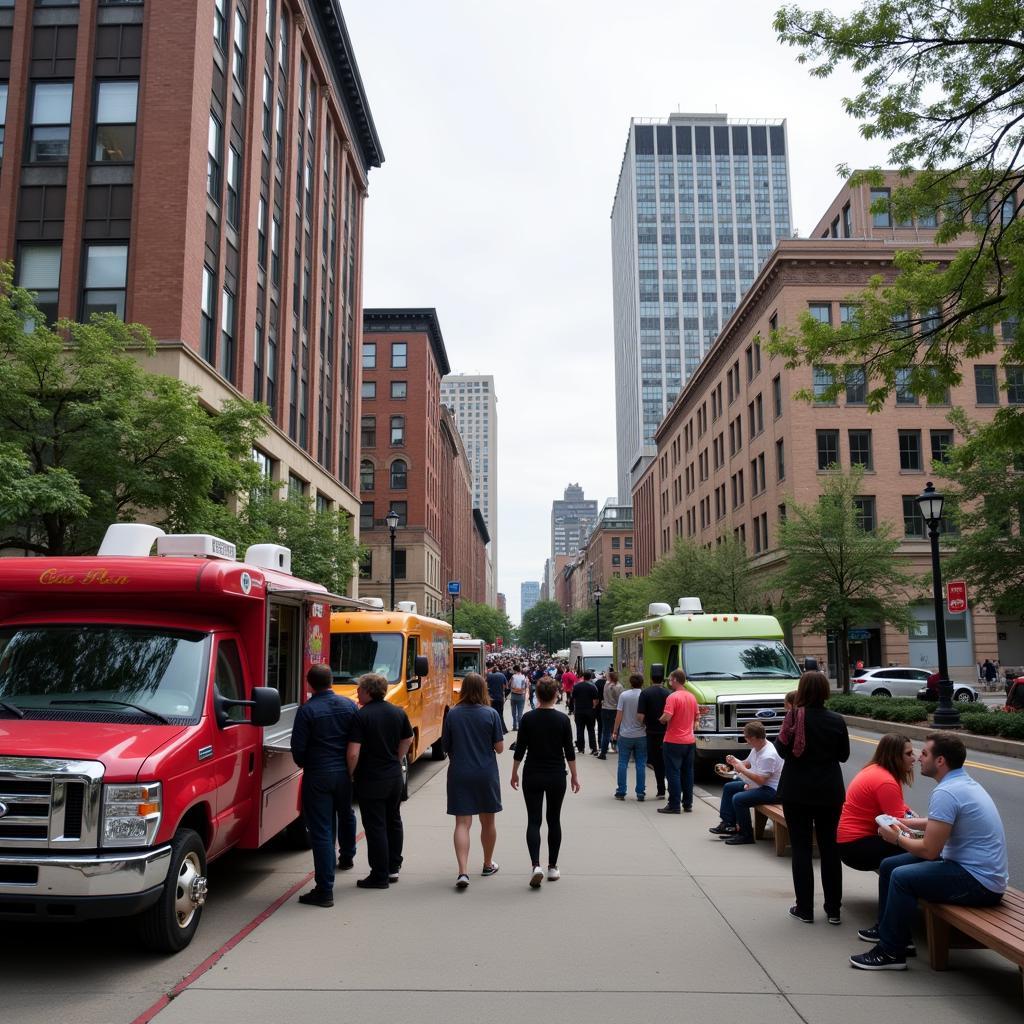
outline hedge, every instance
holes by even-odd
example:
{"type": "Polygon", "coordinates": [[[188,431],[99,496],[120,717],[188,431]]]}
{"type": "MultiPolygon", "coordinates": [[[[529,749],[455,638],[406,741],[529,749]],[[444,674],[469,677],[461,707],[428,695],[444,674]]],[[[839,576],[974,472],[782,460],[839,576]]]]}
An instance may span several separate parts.
{"type": "MultiPolygon", "coordinates": [[[[836,713],[904,724],[926,724],[938,703],[917,700],[869,697],[846,695],[838,695],[830,699],[827,706],[836,713]]],[[[964,728],[967,732],[1024,741],[1024,712],[1006,712],[1001,709],[990,709],[985,705],[976,703],[967,706],[957,705],[964,728]]]]}

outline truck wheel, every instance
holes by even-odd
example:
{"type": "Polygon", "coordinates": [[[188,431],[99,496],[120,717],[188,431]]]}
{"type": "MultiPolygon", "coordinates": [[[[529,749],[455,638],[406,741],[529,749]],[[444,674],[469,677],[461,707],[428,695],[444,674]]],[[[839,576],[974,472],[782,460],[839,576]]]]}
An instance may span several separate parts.
{"type": "Polygon", "coordinates": [[[303,816],[300,814],[297,818],[284,829],[284,837],[288,845],[298,850],[309,850],[311,847],[311,842],[308,831],[303,816]]]}
{"type": "Polygon", "coordinates": [[[402,778],[402,791],[401,800],[406,802],[409,798],[408,784],[409,768],[409,763],[408,754],[402,758],[401,764],[402,778]]]}
{"type": "Polygon", "coordinates": [[[440,736],[432,745],[430,749],[430,757],[432,761],[443,761],[446,757],[440,736]]]}
{"type": "Polygon", "coordinates": [[[171,858],[164,889],[156,903],[140,915],[138,921],[140,938],[146,947],[157,952],[176,953],[188,946],[198,928],[207,894],[206,863],[205,848],[199,836],[191,829],[183,828],[176,833],[171,844],[171,858]]]}

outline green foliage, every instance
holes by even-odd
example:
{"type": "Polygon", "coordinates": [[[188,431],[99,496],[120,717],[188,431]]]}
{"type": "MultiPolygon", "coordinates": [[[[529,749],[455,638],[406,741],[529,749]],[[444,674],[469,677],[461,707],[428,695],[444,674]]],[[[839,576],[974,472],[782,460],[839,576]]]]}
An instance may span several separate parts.
{"type": "Polygon", "coordinates": [[[526,612],[517,631],[520,645],[527,648],[538,646],[550,651],[558,649],[561,645],[563,626],[565,619],[561,608],[556,601],[540,601],[526,612]]]}
{"type": "Polygon", "coordinates": [[[95,315],[87,325],[64,320],[49,329],[29,292],[12,286],[11,264],[0,264],[0,474],[0,548],[55,555],[95,551],[108,524],[120,520],[148,519],[177,532],[190,532],[218,514],[216,495],[243,493],[259,483],[259,473],[251,458],[253,442],[264,432],[263,407],[247,401],[229,401],[217,415],[210,415],[198,402],[196,390],[175,379],[146,372],[130,352],[153,353],[154,341],[145,326],[124,324],[112,315],[95,315]]]}
{"type": "Polygon", "coordinates": [[[850,695],[838,695],[831,698],[828,702],[829,709],[841,714],[907,724],[926,721],[937,705],[931,702],[850,695]]]}
{"type": "Polygon", "coordinates": [[[920,582],[899,570],[896,554],[899,543],[886,523],[869,533],[858,526],[855,498],[860,493],[864,470],[857,468],[847,474],[836,471],[827,476],[820,500],[813,506],[790,502],[787,520],[781,525],[780,546],[787,554],[785,567],[773,582],[785,594],[788,606],[785,615],[789,623],[802,623],[813,631],[836,630],[840,649],[839,670],[843,693],[849,692],[849,652],[848,635],[850,627],[861,621],[886,621],[903,630],[909,626],[906,592],[920,582]]]}
{"type": "Polygon", "coordinates": [[[512,638],[512,626],[506,614],[486,604],[460,599],[456,607],[456,630],[460,632],[468,632],[473,638],[485,640],[488,644],[493,644],[498,636],[502,636],[504,648],[509,646],[512,638]]]}

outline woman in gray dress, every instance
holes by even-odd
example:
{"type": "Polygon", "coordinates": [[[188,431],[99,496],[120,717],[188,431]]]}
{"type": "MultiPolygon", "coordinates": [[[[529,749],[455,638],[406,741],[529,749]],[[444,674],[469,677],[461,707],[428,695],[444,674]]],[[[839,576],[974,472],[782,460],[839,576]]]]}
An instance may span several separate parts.
{"type": "Polygon", "coordinates": [[[463,679],[460,702],[445,717],[442,739],[443,748],[449,759],[447,778],[447,814],[455,816],[454,846],[458,864],[457,889],[462,890],[469,886],[468,864],[472,818],[477,815],[480,820],[480,834],[484,857],[482,876],[489,877],[499,870],[492,857],[496,840],[495,814],[502,809],[497,754],[504,750],[503,731],[500,716],[490,705],[485,679],[477,673],[470,673],[463,679]]]}

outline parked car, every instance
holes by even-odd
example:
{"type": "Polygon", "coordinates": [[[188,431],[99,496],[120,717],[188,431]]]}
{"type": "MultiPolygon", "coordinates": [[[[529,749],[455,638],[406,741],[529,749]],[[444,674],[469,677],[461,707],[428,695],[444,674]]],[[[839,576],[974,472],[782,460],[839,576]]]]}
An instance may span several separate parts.
{"type": "MultiPolygon", "coordinates": [[[[928,678],[933,674],[927,670],[900,666],[890,666],[859,669],[854,672],[851,688],[852,693],[863,696],[900,697],[916,698],[922,695],[922,691],[927,689],[928,678]]],[[[964,683],[954,682],[953,700],[960,702],[975,702],[978,698],[978,691],[964,683]]]]}

